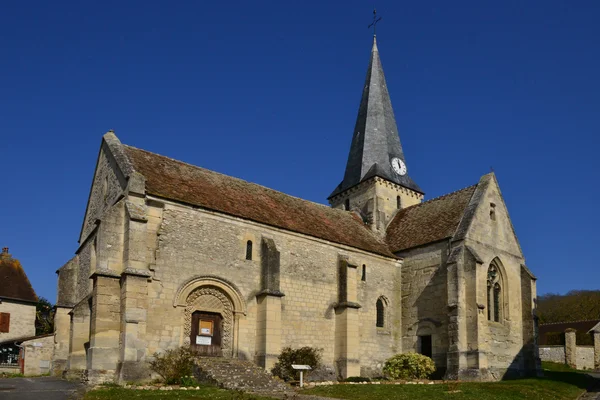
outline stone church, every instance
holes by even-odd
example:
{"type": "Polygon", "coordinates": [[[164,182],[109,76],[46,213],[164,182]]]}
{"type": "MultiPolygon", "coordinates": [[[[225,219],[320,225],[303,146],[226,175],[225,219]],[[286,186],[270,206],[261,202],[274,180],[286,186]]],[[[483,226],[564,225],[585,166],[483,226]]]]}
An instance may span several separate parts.
{"type": "Polygon", "coordinates": [[[246,359],[270,370],[284,347],[314,346],[323,350],[323,367],[333,377],[380,376],[383,362],[395,353],[418,352],[432,357],[440,373],[451,379],[496,380],[508,375],[522,375],[538,371],[535,314],[536,278],[528,271],[494,173],[484,175],[472,186],[424,202],[424,190],[410,177],[375,39],[344,175],[329,197],[331,208],[121,143],[112,130],[103,136],[75,257],[58,270],[54,371],[85,375],[93,382],[147,379],[150,375],[147,364],[156,352],[191,345],[200,355],[246,359]]]}

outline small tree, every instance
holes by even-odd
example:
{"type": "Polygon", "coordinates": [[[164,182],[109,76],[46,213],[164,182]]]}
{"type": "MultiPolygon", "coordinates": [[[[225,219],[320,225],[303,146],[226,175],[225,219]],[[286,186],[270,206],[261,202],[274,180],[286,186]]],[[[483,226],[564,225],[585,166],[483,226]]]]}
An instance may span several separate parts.
{"type": "Polygon", "coordinates": [[[311,347],[305,347],[294,349],[286,347],[279,356],[277,362],[271,371],[273,375],[277,376],[286,381],[295,380],[299,379],[299,371],[293,369],[291,364],[309,365],[313,370],[317,368],[321,365],[322,349],[319,349],[311,347]]]}
{"type": "Polygon", "coordinates": [[[391,379],[423,379],[427,378],[436,371],[435,364],[432,359],[421,354],[413,353],[404,353],[395,355],[387,360],[384,365],[383,370],[385,376],[391,379]]]}
{"type": "Polygon", "coordinates": [[[35,320],[36,335],[40,335],[52,333],[54,332],[54,315],[55,313],[52,305],[45,297],[40,297],[36,306],[36,322],[35,320]]]}

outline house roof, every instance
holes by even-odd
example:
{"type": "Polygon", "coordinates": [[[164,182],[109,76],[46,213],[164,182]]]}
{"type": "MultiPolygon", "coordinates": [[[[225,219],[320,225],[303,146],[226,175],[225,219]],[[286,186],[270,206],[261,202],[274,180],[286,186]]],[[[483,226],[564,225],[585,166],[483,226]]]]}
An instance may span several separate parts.
{"type": "Polygon", "coordinates": [[[129,146],[123,146],[126,155],[135,170],[144,176],[147,194],[177,201],[307,235],[389,257],[393,257],[386,244],[367,228],[356,214],[304,200],[252,183],[129,146]]]}
{"type": "Polygon", "coordinates": [[[477,186],[473,185],[464,189],[400,210],[395,216],[387,229],[386,236],[390,249],[393,253],[440,240],[453,236],[459,224],[467,206],[477,186]]]}
{"type": "Polygon", "coordinates": [[[30,302],[37,302],[38,299],[32,286],[19,261],[13,258],[8,252],[8,248],[4,247],[0,256],[0,280],[2,283],[0,286],[0,299],[11,299],[30,302]]]}
{"type": "Polygon", "coordinates": [[[593,320],[585,320],[579,321],[561,322],[544,324],[540,324],[538,328],[539,342],[540,345],[544,345],[548,344],[548,334],[553,333],[562,333],[569,329],[574,329],[578,332],[588,333],[595,328],[595,326],[599,324],[600,320],[597,319],[593,320]]]}

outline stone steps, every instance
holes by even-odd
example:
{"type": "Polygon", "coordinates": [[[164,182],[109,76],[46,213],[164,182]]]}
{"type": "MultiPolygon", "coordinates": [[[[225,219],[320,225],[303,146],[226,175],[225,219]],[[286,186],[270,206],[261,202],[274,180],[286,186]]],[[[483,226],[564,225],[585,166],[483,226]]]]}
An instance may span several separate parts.
{"type": "Polygon", "coordinates": [[[212,357],[198,357],[195,364],[194,375],[199,382],[211,384],[226,389],[239,390],[257,393],[265,392],[292,392],[291,388],[283,382],[275,378],[269,373],[262,368],[251,362],[242,360],[212,357]]]}

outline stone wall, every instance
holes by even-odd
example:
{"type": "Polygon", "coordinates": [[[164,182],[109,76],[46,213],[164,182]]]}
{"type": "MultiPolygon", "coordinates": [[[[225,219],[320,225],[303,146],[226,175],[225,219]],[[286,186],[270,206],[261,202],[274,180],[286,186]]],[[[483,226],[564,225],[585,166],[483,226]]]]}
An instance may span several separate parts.
{"type": "Polygon", "coordinates": [[[5,333],[0,333],[0,341],[8,340],[14,338],[19,338],[35,336],[35,330],[36,308],[35,304],[31,303],[15,301],[6,299],[2,299],[0,303],[0,312],[10,314],[10,319],[9,332],[5,333]]]}
{"type": "Polygon", "coordinates": [[[423,199],[423,194],[419,193],[378,177],[376,177],[359,184],[340,194],[330,199],[330,203],[333,208],[345,209],[346,201],[349,200],[350,210],[355,211],[360,213],[364,220],[371,224],[374,230],[379,231],[383,234],[388,224],[398,210],[398,206],[397,197],[400,196],[400,208],[405,208],[420,203],[423,199]]]}
{"type": "MultiPolygon", "coordinates": [[[[535,296],[535,285],[528,284],[526,293],[522,293],[522,267],[524,259],[499,188],[494,176],[490,174],[482,178],[453,240],[464,240],[463,245],[467,249],[464,270],[468,277],[465,289],[467,293],[473,293],[473,299],[464,305],[472,310],[466,313],[473,316],[463,328],[468,333],[462,337],[466,342],[461,344],[462,351],[478,350],[467,355],[466,369],[476,368],[490,375],[483,379],[500,379],[506,375],[525,375],[525,357],[532,357],[533,352],[528,347],[530,334],[523,335],[523,295],[528,305],[535,296]],[[498,280],[500,287],[500,318],[499,323],[488,319],[488,272],[492,263],[497,266],[498,280]]],[[[527,324],[527,329],[531,328],[532,324],[527,324]]],[[[528,318],[534,318],[531,313],[528,318]]]]}
{"type": "Polygon", "coordinates": [[[400,323],[399,270],[397,261],[315,239],[212,213],[198,211],[182,206],[167,204],[163,210],[159,207],[148,207],[148,246],[158,246],[150,251],[155,257],[154,278],[148,287],[149,298],[147,331],[148,355],[185,344],[186,330],[185,308],[173,307],[178,290],[194,277],[215,276],[231,284],[241,295],[245,303],[245,315],[240,316],[236,329],[238,357],[255,361],[258,353],[257,342],[257,295],[261,285],[260,244],[263,237],[272,239],[280,253],[280,290],[285,295],[281,300],[281,347],[313,346],[323,349],[323,361],[328,368],[334,370],[335,311],[338,289],[337,265],[340,253],[346,255],[350,264],[355,265],[359,309],[360,363],[364,373],[378,374],[383,361],[394,353],[401,351],[399,336],[400,323]],[[384,296],[388,304],[389,319],[385,328],[376,330],[375,304],[379,296],[384,296]],[[246,260],[246,246],[248,239],[253,242],[253,260],[246,260]],[[367,269],[366,280],[362,282],[362,264],[367,269]]]}
{"type": "Polygon", "coordinates": [[[447,251],[447,242],[440,242],[398,253],[399,256],[404,257],[401,295],[402,293],[402,352],[421,352],[419,336],[432,335],[432,357],[441,373],[446,370],[446,353],[448,346],[448,322],[447,273],[444,263],[447,251]]]}
{"type": "Polygon", "coordinates": [[[577,369],[594,369],[594,346],[577,346],[576,359],[577,369]]]}
{"type": "Polygon", "coordinates": [[[24,342],[22,344],[25,353],[24,362],[24,376],[30,376],[41,375],[49,373],[51,368],[51,362],[54,350],[54,338],[52,334],[38,337],[24,342]]]}
{"type": "MultiPolygon", "coordinates": [[[[545,361],[563,364],[566,364],[565,353],[565,346],[540,346],[539,351],[540,357],[542,361],[545,361]]],[[[576,363],[575,367],[578,369],[594,369],[594,346],[576,346],[576,363]]]]}
{"type": "Polygon", "coordinates": [[[105,143],[103,143],[100,152],[88,203],[80,238],[80,243],[84,242],[95,227],[96,220],[101,219],[106,211],[116,200],[122,193],[126,183],[124,178],[117,168],[116,163],[111,153],[108,149],[105,143]]]}
{"type": "Polygon", "coordinates": [[[545,361],[551,362],[565,364],[565,350],[564,346],[560,345],[561,346],[540,346],[539,348],[540,360],[545,361]]]}

